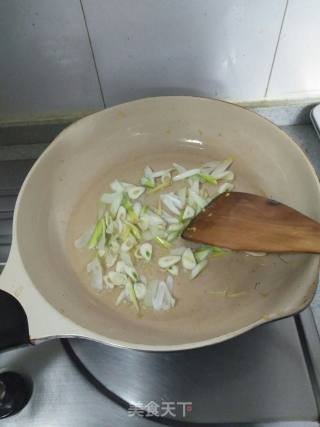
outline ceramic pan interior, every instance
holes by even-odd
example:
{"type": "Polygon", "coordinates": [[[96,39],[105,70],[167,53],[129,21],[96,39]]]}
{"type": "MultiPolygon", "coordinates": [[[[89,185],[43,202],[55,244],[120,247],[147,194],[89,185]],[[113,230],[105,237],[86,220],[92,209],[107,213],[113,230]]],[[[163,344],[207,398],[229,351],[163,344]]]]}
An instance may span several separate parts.
{"type": "Polygon", "coordinates": [[[168,312],[143,311],[142,317],[137,317],[132,309],[125,306],[116,307],[114,302],[117,295],[112,293],[96,294],[89,289],[85,272],[86,254],[75,252],[72,241],[95,220],[96,212],[96,201],[112,179],[137,181],[147,163],[155,168],[166,168],[174,161],[192,167],[213,159],[235,158],[232,170],[236,173],[236,190],[250,192],[274,198],[299,210],[314,219],[320,220],[320,201],[318,180],[307,158],[289,137],[270,122],[247,110],[222,101],[190,97],[161,97],[139,100],[108,109],[87,117],[70,126],[59,135],[37,162],[24,184],[15,212],[14,231],[18,250],[27,274],[44,299],[64,316],[107,343],[152,350],[176,350],[215,343],[239,334],[258,324],[299,311],[312,299],[318,274],[319,259],[318,255],[272,255],[256,258],[240,253],[213,259],[197,283],[190,281],[184,275],[176,281],[174,292],[177,302],[176,308],[168,312]],[[218,296],[215,291],[228,290],[234,297],[218,296]]]}

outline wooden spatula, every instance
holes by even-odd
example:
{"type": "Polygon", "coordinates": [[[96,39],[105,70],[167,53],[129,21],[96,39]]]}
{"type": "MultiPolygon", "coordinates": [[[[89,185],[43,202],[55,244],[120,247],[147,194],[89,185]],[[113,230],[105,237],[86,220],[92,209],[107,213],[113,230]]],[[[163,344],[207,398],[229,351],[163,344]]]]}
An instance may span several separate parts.
{"type": "Polygon", "coordinates": [[[320,253],[320,224],[290,207],[270,199],[251,194],[239,192],[222,193],[215,199],[201,212],[195,217],[184,231],[182,237],[188,240],[235,250],[265,252],[301,252],[320,253]]]}

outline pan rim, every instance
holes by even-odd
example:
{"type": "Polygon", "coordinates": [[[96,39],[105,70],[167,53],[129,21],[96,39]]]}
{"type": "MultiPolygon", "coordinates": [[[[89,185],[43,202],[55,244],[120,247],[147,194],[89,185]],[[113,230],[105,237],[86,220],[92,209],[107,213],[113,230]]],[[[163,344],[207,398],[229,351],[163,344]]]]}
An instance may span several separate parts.
{"type": "MultiPolygon", "coordinates": [[[[259,114],[242,106],[226,101],[208,97],[186,96],[161,96],[157,97],[148,97],[135,100],[124,103],[104,109],[84,117],[62,130],[54,139],[46,149],[35,162],[24,181],[19,193],[14,211],[13,222],[12,240],[15,245],[20,258],[23,269],[28,278],[31,285],[46,301],[50,306],[54,310],[61,316],[88,332],[88,337],[99,342],[118,347],[149,351],[178,351],[203,347],[219,343],[240,335],[261,325],[277,320],[297,314],[304,309],[311,303],[316,291],[316,287],[313,282],[310,286],[311,293],[309,293],[307,301],[292,312],[284,315],[280,315],[269,320],[262,318],[239,329],[220,336],[203,340],[180,344],[157,345],[141,344],[128,341],[117,340],[111,339],[106,336],[95,333],[94,330],[81,326],[72,319],[58,311],[59,310],[46,299],[34,284],[25,265],[25,261],[21,255],[18,247],[17,224],[19,216],[21,213],[19,209],[25,190],[34,171],[44,156],[47,156],[50,150],[54,150],[55,146],[60,143],[61,136],[67,131],[69,132],[72,127],[78,125],[78,123],[106,112],[116,111],[120,108],[137,103],[167,100],[189,99],[206,102],[211,102],[227,104],[233,108],[240,108],[249,114],[253,114],[260,120],[264,121],[273,127],[273,129],[282,135],[283,139],[297,151],[304,160],[305,166],[307,166],[319,193],[319,198],[318,202],[320,203],[320,184],[314,167],[302,149],[288,134],[268,119],[259,115],[259,114]]],[[[319,274],[320,264],[320,255],[318,261],[317,271],[319,274]]]]}

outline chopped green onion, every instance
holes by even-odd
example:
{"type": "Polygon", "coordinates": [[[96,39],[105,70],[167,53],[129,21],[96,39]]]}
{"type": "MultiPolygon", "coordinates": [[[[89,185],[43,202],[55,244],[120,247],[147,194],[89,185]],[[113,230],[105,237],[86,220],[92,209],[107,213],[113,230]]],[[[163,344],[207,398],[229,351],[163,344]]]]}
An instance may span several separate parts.
{"type": "Polygon", "coordinates": [[[141,184],[145,187],[149,189],[151,189],[155,187],[155,183],[154,179],[143,177],[142,177],[140,181],[141,184]]]}
{"type": "Polygon", "coordinates": [[[88,243],[88,248],[91,249],[95,248],[97,245],[101,237],[104,230],[104,220],[102,219],[98,221],[95,227],[91,237],[88,243]]]}
{"type": "Polygon", "coordinates": [[[144,298],[146,294],[146,285],[144,283],[140,282],[135,282],[133,286],[134,287],[134,291],[137,299],[139,300],[144,299],[144,298]]]}
{"type": "Polygon", "coordinates": [[[127,294],[127,289],[123,289],[120,293],[116,301],[116,305],[118,306],[119,305],[124,301],[126,300],[128,295],[127,294]]]}
{"type": "Polygon", "coordinates": [[[195,279],[203,270],[207,265],[208,261],[205,259],[196,265],[191,272],[191,279],[195,279]]]}
{"type": "Polygon", "coordinates": [[[172,244],[168,241],[165,240],[158,236],[157,235],[154,239],[159,245],[167,249],[171,248],[172,246],[172,244]]]}
{"type": "Polygon", "coordinates": [[[196,260],[192,251],[190,248],[187,248],[183,254],[181,259],[183,267],[188,270],[193,270],[196,266],[196,260]]]}
{"type": "Polygon", "coordinates": [[[138,304],[136,296],[135,291],[131,282],[129,281],[126,286],[127,286],[127,288],[130,299],[134,306],[137,312],[139,312],[139,304],[138,304]]]}
{"type": "Polygon", "coordinates": [[[219,185],[218,192],[219,194],[226,193],[233,190],[233,186],[230,182],[226,182],[223,184],[219,185]]]}
{"type": "Polygon", "coordinates": [[[198,168],[196,169],[194,169],[188,170],[177,175],[173,178],[174,183],[175,182],[188,178],[192,176],[197,175],[200,173],[200,169],[198,168]]]}
{"type": "Polygon", "coordinates": [[[74,242],[74,246],[78,249],[80,249],[86,247],[88,244],[95,228],[95,226],[91,225],[93,226],[90,226],[88,230],[87,230],[74,242]]]}
{"type": "Polygon", "coordinates": [[[147,165],[144,171],[144,175],[138,184],[115,180],[110,184],[111,192],[102,194],[100,199],[102,204],[98,209],[98,222],[74,243],[80,249],[84,244],[97,255],[87,266],[87,270],[90,275],[92,287],[99,291],[103,289],[111,290],[118,287],[122,288],[116,300],[116,305],[129,300],[139,312],[139,300],[143,301],[144,306],[151,307],[155,310],[167,310],[175,306],[175,299],[171,294],[173,287],[173,276],[179,275],[180,261],[184,269],[191,271],[191,279],[196,278],[207,265],[209,255],[216,256],[228,253],[228,251],[214,246],[200,246],[196,249],[181,247],[174,247],[174,243],[180,236],[185,225],[211,201],[221,193],[231,191],[233,187],[234,173],[228,169],[232,161],[228,159],[223,161],[216,161],[207,163],[198,168],[188,170],[184,167],[174,163],[174,174],[172,168],[154,171],[147,165]],[[171,251],[168,255],[158,258],[158,264],[161,269],[170,273],[166,281],[149,281],[138,273],[136,268],[142,261],[151,262],[153,255],[152,239],[163,248],[171,251]],[[148,195],[160,192],[153,206],[144,205],[148,195]],[[160,191],[182,180],[184,185],[178,185],[174,191],[164,193],[160,191]],[[216,185],[219,179],[219,185],[213,188],[206,184],[216,185]],[[129,254],[134,255],[134,264],[129,254]],[[114,271],[107,271],[113,267],[114,271]],[[140,198],[141,202],[135,201],[140,198]]]}
{"type": "Polygon", "coordinates": [[[162,190],[165,188],[169,187],[171,185],[171,181],[167,182],[164,182],[147,191],[147,194],[151,194],[162,190]]]}
{"type": "Polygon", "coordinates": [[[117,272],[111,271],[107,274],[107,277],[114,285],[119,286],[125,286],[128,280],[125,274],[117,272]]]}
{"type": "Polygon", "coordinates": [[[194,255],[197,262],[198,263],[202,261],[208,257],[208,255],[212,253],[212,249],[210,248],[205,247],[203,248],[197,248],[199,249],[195,250],[194,255]]]}
{"type": "Polygon", "coordinates": [[[179,174],[186,172],[186,168],[176,163],[173,163],[174,168],[176,169],[179,174]]]}
{"type": "Polygon", "coordinates": [[[100,262],[98,258],[94,258],[91,262],[88,263],[86,268],[88,273],[90,274],[90,280],[91,286],[97,290],[97,291],[101,291],[103,288],[103,275],[102,268],[100,262]]]}
{"type": "Polygon", "coordinates": [[[141,240],[141,233],[138,227],[132,223],[127,222],[127,226],[129,227],[130,231],[134,237],[137,241],[141,240]]]}
{"type": "Polygon", "coordinates": [[[137,199],[144,193],[145,189],[143,186],[131,186],[127,191],[127,195],[128,193],[129,198],[134,200],[137,199]]]}
{"type": "Polygon", "coordinates": [[[231,252],[231,251],[224,249],[219,247],[211,246],[211,252],[212,256],[216,256],[225,255],[231,252]]]}
{"type": "Polygon", "coordinates": [[[185,220],[193,218],[195,215],[195,210],[190,206],[186,206],[186,207],[182,215],[182,220],[185,220]]]}
{"type": "Polygon", "coordinates": [[[200,178],[204,180],[206,182],[212,185],[213,185],[217,184],[217,180],[211,176],[206,174],[200,173],[198,174],[200,178]]]}
{"type": "Polygon", "coordinates": [[[179,273],[179,269],[178,265],[175,264],[175,265],[170,266],[167,270],[169,273],[175,276],[177,276],[179,273]]]}
{"type": "Polygon", "coordinates": [[[161,268],[166,269],[176,264],[181,260],[181,256],[178,256],[171,255],[167,256],[159,258],[158,263],[161,268]]]}
{"type": "Polygon", "coordinates": [[[152,245],[149,243],[144,243],[137,248],[135,252],[135,255],[137,259],[143,259],[148,262],[150,262],[152,255],[152,245]]]}
{"type": "Polygon", "coordinates": [[[168,233],[167,241],[170,242],[174,241],[179,235],[180,237],[181,231],[181,230],[179,231],[172,231],[168,233]]]}

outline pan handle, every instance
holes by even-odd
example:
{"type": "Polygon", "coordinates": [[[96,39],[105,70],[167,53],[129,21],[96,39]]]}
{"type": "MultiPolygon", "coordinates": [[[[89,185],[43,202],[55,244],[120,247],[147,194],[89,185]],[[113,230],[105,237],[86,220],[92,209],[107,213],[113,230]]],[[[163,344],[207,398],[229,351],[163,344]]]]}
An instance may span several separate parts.
{"type": "Polygon", "coordinates": [[[54,338],[73,337],[77,336],[104,342],[104,338],[94,332],[79,325],[67,317],[48,301],[44,297],[35,286],[24,267],[19,253],[14,235],[8,260],[0,276],[0,351],[14,347],[29,344],[34,345],[54,338]]]}
{"type": "Polygon", "coordinates": [[[0,290],[0,351],[23,345],[30,344],[28,323],[27,316],[22,306],[15,297],[3,290],[0,290]]]}

